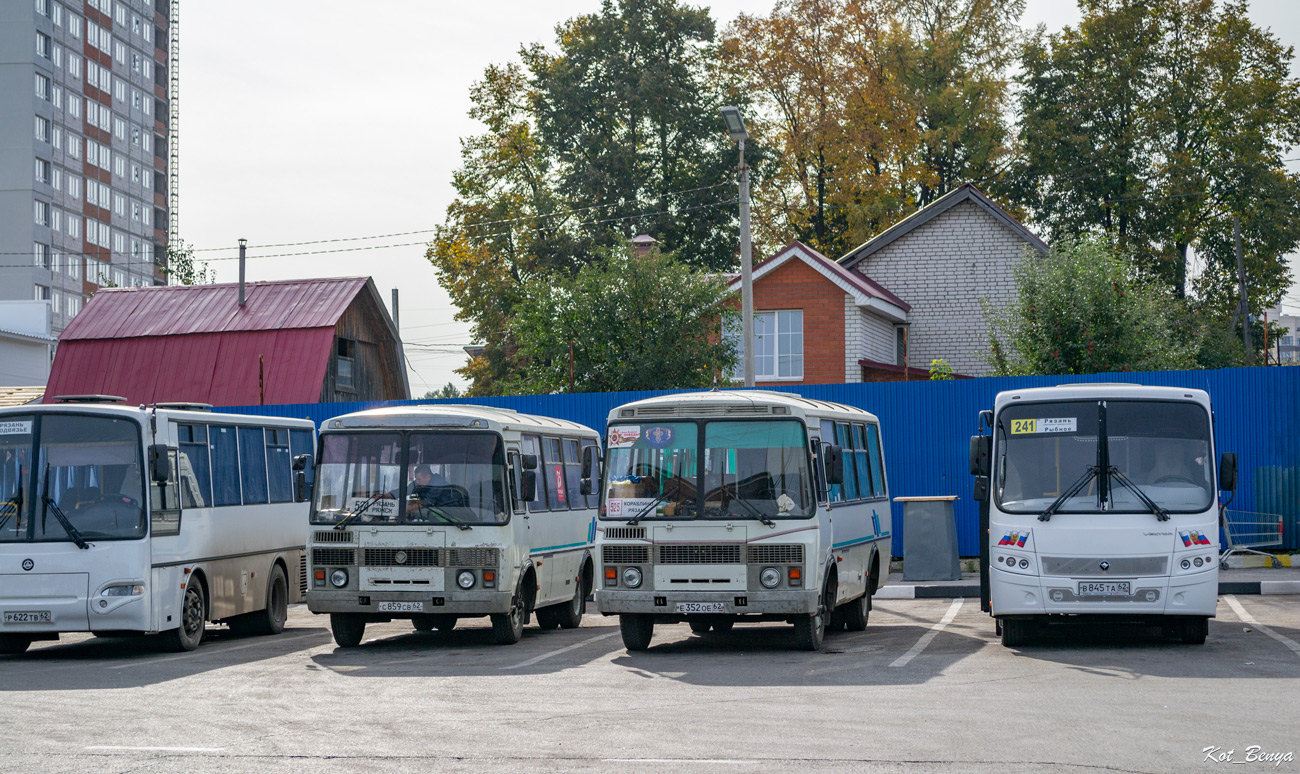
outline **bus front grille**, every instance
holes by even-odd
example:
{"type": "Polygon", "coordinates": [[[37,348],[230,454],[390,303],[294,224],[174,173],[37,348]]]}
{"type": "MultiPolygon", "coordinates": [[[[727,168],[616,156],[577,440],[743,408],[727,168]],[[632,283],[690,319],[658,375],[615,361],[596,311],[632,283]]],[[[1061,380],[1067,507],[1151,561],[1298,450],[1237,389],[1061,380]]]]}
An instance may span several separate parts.
{"type": "Polygon", "coordinates": [[[1096,577],[1157,576],[1167,574],[1168,556],[1122,557],[1109,559],[1088,557],[1055,557],[1045,556],[1041,558],[1042,573],[1046,576],[1079,577],[1096,577]],[[1102,564],[1107,564],[1106,568],[1102,570],[1102,564]]]}
{"type": "Polygon", "coordinates": [[[355,549],[325,548],[313,548],[312,555],[312,563],[315,568],[325,565],[342,566],[355,565],[355,549]]]}
{"type": "Polygon", "coordinates": [[[658,550],[658,564],[741,564],[741,546],[737,544],[718,544],[716,545],[659,545],[658,550]]]}
{"type": "Polygon", "coordinates": [[[649,562],[649,546],[620,545],[604,545],[601,549],[602,564],[645,564],[649,562]]]}
{"type": "Polygon", "coordinates": [[[410,547],[412,548],[366,548],[363,555],[364,565],[373,567],[377,566],[386,567],[439,567],[441,557],[439,549],[410,547]]]}
{"type": "Polygon", "coordinates": [[[800,544],[793,544],[789,545],[748,545],[748,564],[801,564],[804,560],[804,546],[800,544]]]}
{"type": "Polygon", "coordinates": [[[645,539],[646,535],[646,531],[644,527],[604,527],[604,534],[607,539],[645,539]]]}
{"type": "Polygon", "coordinates": [[[354,542],[354,534],[350,531],[325,530],[321,531],[316,531],[313,536],[313,542],[318,544],[331,543],[350,543],[354,542]]]}
{"type": "Polygon", "coordinates": [[[459,568],[465,567],[484,568],[494,568],[498,566],[497,549],[493,548],[462,548],[458,549],[449,549],[448,566],[459,568]]]}

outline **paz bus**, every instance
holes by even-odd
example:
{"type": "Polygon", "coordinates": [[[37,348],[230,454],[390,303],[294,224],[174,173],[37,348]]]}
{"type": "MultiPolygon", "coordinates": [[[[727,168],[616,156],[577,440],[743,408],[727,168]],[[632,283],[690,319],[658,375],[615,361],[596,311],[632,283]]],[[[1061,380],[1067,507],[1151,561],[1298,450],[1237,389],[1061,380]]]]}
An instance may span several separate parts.
{"type": "Polygon", "coordinates": [[[167,648],[186,652],[200,645],[207,621],[227,623],[236,630],[272,634],[284,629],[288,603],[300,601],[305,590],[306,470],[314,444],[314,429],[310,421],[211,413],[201,404],[165,404],[131,407],[113,396],[67,396],[53,404],[0,408],[0,653],[21,654],[36,640],[57,640],[62,633],[89,632],[98,636],[157,634],[167,648]]]}
{"type": "Polygon", "coordinates": [[[367,624],[409,618],[416,630],[447,632],[461,619],[488,616],[496,643],[516,643],[533,613],[542,629],[579,626],[593,579],[592,558],[596,497],[583,482],[582,463],[595,468],[600,437],[593,429],[571,422],[485,406],[429,405],[361,411],[328,420],[321,425],[319,466],[311,517],[309,610],[329,616],[335,642],[342,648],[360,645],[367,624]]]}
{"type": "Polygon", "coordinates": [[[1213,412],[1208,394],[1201,390],[1116,384],[1075,384],[998,393],[993,410],[981,412],[980,435],[970,439],[971,468],[984,524],[982,601],[1006,647],[1025,645],[1047,623],[1131,623],[1157,625],[1188,644],[1203,644],[1216,609],[1218,584],[1218,490],[1233,491],[1236,480],[1236,455],[1224,452],[1216,467],[1213,412]]]}
{"type": "Polygon", "coordinates": [[[862,631],[867,625],[872,596],[887,573],[891,520],[879,422],[874,415],[855,408],[783,393],[759,391],[709,391],[652,398],[617,407],[609,414],[603,489],[597,534],[600,562],[596,606],[603,615],[618,615],[624,644],[629,651],[648,648],[656,623],[687,622],[695,633],[728,632],[737,622],[780,621],[792,623],[797,647],[818,650],[828,627],[862,631]]]}

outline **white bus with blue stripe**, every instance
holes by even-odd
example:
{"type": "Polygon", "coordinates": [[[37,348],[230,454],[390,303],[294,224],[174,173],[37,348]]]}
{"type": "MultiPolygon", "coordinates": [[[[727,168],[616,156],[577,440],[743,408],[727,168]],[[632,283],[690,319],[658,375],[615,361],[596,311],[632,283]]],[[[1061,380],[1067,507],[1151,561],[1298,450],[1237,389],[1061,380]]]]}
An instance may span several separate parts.
{"type": "Polygon", "coordinates": [[[328,420],[321,425],[319,461],[311,518],[309,610],[330,616],[333,635],[340,648],[360,645],[367,624],[409,618],[417,630],[447,632],[462,618],[489,616],[495,642],[516,643],[533,613],[541,629],[578,627],[594,580],[593,548],[597,497],[584,480],[583,465],[597,470],[600,438],[596,431],[572,422],[484,406],[430,405],[368,410],[328,420]]]}
{"type": "Polygon", "coordinates": [[[866,628],[873,595],[887,574],[891,533],[886,470],[878,418],[857,408],[782,393],[758,391],[712,391],[657,397],[620,406],[609,414],[600,521],[596,537],[600,561],[596,606],[603,615],[619,615],[624,645],[631,651],[649,647],[655,623],[687,622],[695,633],[729,632],[737,622],[782,621],[794,624],[796,644],[802,649],[818,650],[828,628],[860,631],[866,628]]]}

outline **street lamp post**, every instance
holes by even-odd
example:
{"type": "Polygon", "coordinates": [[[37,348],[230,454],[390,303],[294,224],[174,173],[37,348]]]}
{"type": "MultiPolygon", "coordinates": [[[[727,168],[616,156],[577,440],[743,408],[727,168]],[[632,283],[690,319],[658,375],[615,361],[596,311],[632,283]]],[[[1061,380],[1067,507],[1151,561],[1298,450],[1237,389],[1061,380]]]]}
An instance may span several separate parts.
{"type": "Polygon", "coordinates": [[[739,190],[742,294],[742,353],[744,369],[744,387],[755,387],[755,365],[754,361],[752,263],[750,236],[749,170],[745,161],[744,152],[747,133],[739,107],[723,107],[721,111],[730,137],[739,143],[739,190]]]}

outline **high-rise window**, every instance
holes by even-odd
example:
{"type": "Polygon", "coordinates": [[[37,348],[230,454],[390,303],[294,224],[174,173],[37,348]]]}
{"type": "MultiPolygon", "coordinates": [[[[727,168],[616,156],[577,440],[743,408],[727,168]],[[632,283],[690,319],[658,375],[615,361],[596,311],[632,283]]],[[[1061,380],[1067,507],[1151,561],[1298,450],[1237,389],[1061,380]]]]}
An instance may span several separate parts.
{"type": "Polygon", "coordinates": [[[68,134],[65,151],[69,157],[78,159],[81,158],[81,138],[75,135],[68,134]]]}
{"type": "Polygon", "coordinates": [[[42,300],[50,300],[50,289],[48,286],[36,285],[34,287],[34,299],[39,301],[42,300]]]}
{"type": "Polygon", "coordinates": [[[50,161],[39,158],[35,160],[34,174],[36,182],[48,184],[50,181],[50,161]]]}
{"type": "Polygon", "coordinates": [[[34,222],[39,225],[48,226],[50,221],[50,203],[44,202],[38,200],[34,202],[34,222]]]}
{"type": "Polygon", "coordinates": [[[50,246],[42,243],[34,243],[34,262],[36,267],[50,269],[50,246]]]}
{"type": "Polygon", "coordinates": [[[71,198],[78,199],[81,197],[81,178],[74,175],[69,175],[67,181],[67,193],[71,198]]]}
{"type": "Polygon", "coordinates": [[[40,98],[48,101],[50,98],[50,79],[46,76],[37,72],[35,75],[35,95],[40,98]]]}
{"type": "Polygon", "coordinates": [[[49,0],[35,0],[35,9],[37,13],[46,16],[50,16],[49,0]]]}
{"type": "Polygon", "coordinates": [[[63,132],[62,127],[54,126],[52,131],[51,140],[52,145],[55,150],[62,150],[62,144],[63,132]]]}
{"type": "Polygon", "coordinates": [[[50,226],[51,230],[56,232],[61,230],[62,226],[62,212],[57,208],[52,208],[51,213],[51,222],[50,226]]]}
{"type": "Polygon", "coordinates": [[[49,59],[50,55],[51,44],[49,36],[39,32],[36,32],[36,54],[41,57],[49,59]]]}
{"type": "Polygon", "coordinates": [[[70,51],[68,55],[68,60],[67,71],[70,77],[75,80],[80,80],[82,76],[82,57],[70,51]]]}
{"type": "Polygon", "coordinates": [[[82,18],[74,14],[70,13],[68,15],[68,29],[71,36],[77,39],[81,39],[82,35],[82,18]]]}
{"type": "Polygon", "coordinates": [[[50,142],[50,129],[51,125],[49,120],[40,116],[35,116],[35,135],[36,139],[46,142],[50,142]]]}

